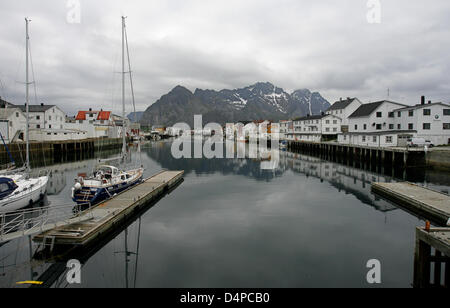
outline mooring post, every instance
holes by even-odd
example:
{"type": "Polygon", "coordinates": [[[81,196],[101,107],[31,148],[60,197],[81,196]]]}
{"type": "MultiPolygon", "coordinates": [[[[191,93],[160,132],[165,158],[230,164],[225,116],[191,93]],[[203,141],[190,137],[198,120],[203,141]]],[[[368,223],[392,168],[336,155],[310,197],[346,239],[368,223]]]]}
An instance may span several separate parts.
{"type": "Polygon", "coordinates": [[[413,284],[414,288],[421,288],[428,287],[430,282],[430,265],[429,261],[431,252],[431,246],[422,241],[421,237],[421,233],[419,229],[416,229],[416,242],[414,262],[414,280],[413,284]]]}

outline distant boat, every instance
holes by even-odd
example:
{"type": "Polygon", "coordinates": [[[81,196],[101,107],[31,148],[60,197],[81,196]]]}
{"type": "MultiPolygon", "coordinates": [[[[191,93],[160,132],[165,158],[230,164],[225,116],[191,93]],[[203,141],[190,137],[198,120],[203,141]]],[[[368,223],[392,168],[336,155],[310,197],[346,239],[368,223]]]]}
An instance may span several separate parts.
{"type": "MultiPolygon", "coordinates": [[[[141,182],[144,170],[142,167],[135,169],[124,171],[112,165],[101,165],[96,168],[91,176],[77,179],[75,184],[72,188],[72,200],[78,204],[87,204],[91,205],[96,204],[128,188],[141,182]]],[[[126,49],[128,52],[128,46],[126,37],[125,22],[125,17],[122,17],[122,99],[123,115],[122,137],[123,139],[122,154],[121,158],[124,163],[127,155],[126,151],[125,108],[125,73],[125,42],[127,43],[126,49]]],[[[131,86],[134,102],[134,96],[132,80],[130,75],[131,86]]],[[[131,66],[128,73],[131,73],[131,66]]],[[[128,54],[128,64],[130,65],[128,54]]]]}
{"type": "Polygon", "coordinates": [[[45,195],[48,181],[48,176],[41,176],[36,178],[30,177],[29,144],[29,83],[29,67],[28,63],[29,51],[29,39],[28,30],[29,20],[25,18],[26,24],[26,121],[26,162],[23,171],[11,175],[5,174],[0,178],[0,212],[11,212],[23,208],[40,200],[45,195]]]}

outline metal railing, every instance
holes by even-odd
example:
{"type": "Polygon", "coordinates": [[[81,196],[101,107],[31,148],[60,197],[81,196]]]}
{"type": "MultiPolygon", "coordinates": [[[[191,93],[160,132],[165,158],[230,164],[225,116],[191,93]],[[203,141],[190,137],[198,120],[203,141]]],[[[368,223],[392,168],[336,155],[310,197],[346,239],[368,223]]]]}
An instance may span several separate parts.
{"type": "Polygon", "coordinates": [[[86,211],[72,212],[73,204],[69,205],[50,206],[28,209],[5,213],[0,213],[0,242],[23,236],[45,231],[44,230],[45,226],[49,225],[58,226],[68,224],[76,218],[82,218],[89,219],[93,217],[90,204],[85,204],[88,206],[86,211]]]}

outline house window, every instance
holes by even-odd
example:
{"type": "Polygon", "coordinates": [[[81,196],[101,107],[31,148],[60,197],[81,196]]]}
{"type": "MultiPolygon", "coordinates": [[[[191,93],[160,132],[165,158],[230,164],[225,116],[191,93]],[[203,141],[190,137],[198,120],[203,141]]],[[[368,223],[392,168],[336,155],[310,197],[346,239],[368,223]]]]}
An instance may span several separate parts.
{"type": "MultiPolygon", "coordinates": [[[[16,117],[19,117],[19,113],[17,111],[16,113],[16,117]]],[[[445,113],[444,112],[444,114],[445,114],[445,113]]]]}
{"type": "Polygon", "coordinates": [[[363,127],[365,131],[367,128],[367,124],[364,124],[363,127]]]}
{"type": "Polygon", "coordinates": [[[446,116],[450,116],[450,109],[443,109],[443,115],[446,116]]]}
{"type": "Polygon", "coordinates": [[[423,109],[423,115],[426,116],[430,116],[431,114],[431,110],[429,109],[423,109]]]}
{"type": "Polygon", "coordinates": [[[373,141],[374,143],[377,142],[377,136],[373,136],[373,141]]]}
{"type": "Polygon", "coordinates": [[[79,120],[79,124],[82,124],[83,122],[83,120],[79,120]]]}
{"type": "Polygon", "coordinates": [[[49,126],[50,130],[52,127],[50,124],[49,126]]]}
{"type": "Polygon", "coordinates": [[[443,129],[446,130],[450,130],[450,123],[443,123],[443,129]]]}
{"type": "Polygon", "coordinates": [[[393,137],[391,136],[386,136],[386,143],[392,143],[393,137]]]}
{"type": "Polygon", "coordinates": [[[382,112],[377,112],[376,115],[377,118],[381,118],[382,116],[382,112]]]}
{"type": "Polygon", "coordinates": [[[333,120],[333,124],[337,124],[337,120],[333,120]]]}
{"type": "Polygon", "coordinates": [[[330,128],[326,128],[326,132],[329,132],[330,130],[330,128]]]}
{"type": "Polygon", "coordinates": [[[401,117],[401,112],[398,112],[397,116],[398,114],[398,117],[401,117]]]}
{"type": "Polygon", "coordinates": [[[408,112],[408,116],[410,117],[414,116],[414,112],[415,111],[411,110],[408,112]]]}
{"type": "Polygon", "coordinates": [[[40,116],[38,114],[36,117],[36,120],[40,120],[40,116]]]}
{"type": "Polygon", "coordinates": [[[423,123],[423,129],[426,130],[430,130],[431,128],[431,124],[429,123],[423,123]]]}
{"type": "Polygon", "coordinates": [[[362,142],[366,142],[366,136],[362,136],[362,142]]]}
{"type": "Polygon", "coordinates": [[[49,121],[51,121],[51,116],[49,116],[49,121]]]}
{"type": "Polygon", "coordinates": [[[356,131],[358,129],[358,125],[357,125],[354,126],[356,131]]]}
{"type": "Polygon", "coordinates": [[[408,125],[408,129],[411,130],[415,129],[414,128],[413,123],[409,123],[408,125]]]}
{"type": "Polygon", "coordinates": [[[326,124],[329,124],[331,122],[328,120],[326,120],[326,124]]]}
{"type": "Polygon", "coordinates": [[[38,128],[39,130],[40,126],[39,124],[35,126],[37,127],[35,128],[38,128]]]}
{"type": "Polygon", "coordinates": [[[401,124],[397,124],[397,129],[400,130],[401,130],[401,124]]]}
{"type": "Polygon", "coordinates": [[[333,132],[337,132],[337,128],[333,128],[333,132]]]}
{"type": "Polygon", "coordinates": [[[394,124],[389,124],[389,129],[393,130],[394,128],[394,124]]]}
{"type": "Polygon", "coordinates": [[[394,112],[389,112],[388,115],[389,118],[394,118],[394,112]]]}
{"type": "Polygon", "coordinates": [[[381,130],[382,128],[382,124],[377,124],[376,127],[377,130],[381,130]]]}

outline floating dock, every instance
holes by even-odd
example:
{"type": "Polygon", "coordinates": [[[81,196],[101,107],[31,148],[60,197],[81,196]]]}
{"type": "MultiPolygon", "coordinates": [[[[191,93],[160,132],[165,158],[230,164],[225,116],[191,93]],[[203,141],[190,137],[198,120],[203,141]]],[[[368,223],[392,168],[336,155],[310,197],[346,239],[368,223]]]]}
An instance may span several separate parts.
{"type": "Polygon", "coordinates": [[[52,245],[85,245],[100,236],[108,232],[127,218],[136,210],[165,193],[178,184],[182,179],[184,171],[163,171],[145,180],[140,184],[136,185],[112,198],[101,203],[95,207],[87,210],[82,213],[79,218],[81,221],[55,228],[41,233],[34,237],[33,241],[52,245]]]}
{"type": "Polygon", "coordinates": [[[450,228],[432,228],[428,230],[423,228],[416,228],[416,242],[414,264],[414,282],[413,286],[416,288],[450,288],[450,228]],[[434,249],[434,254],[431,253],[434,249]]]}
{"type": "Polygon", "coordinates": [[[399,183],[372,183],[372,191],[378,195],[402,206],[413,212],[423,216],[423,217],[432,221],[439,225],[446,226],[450,221],[450,196],[446,194],[407,182],[401,182],[399,183]]]}

